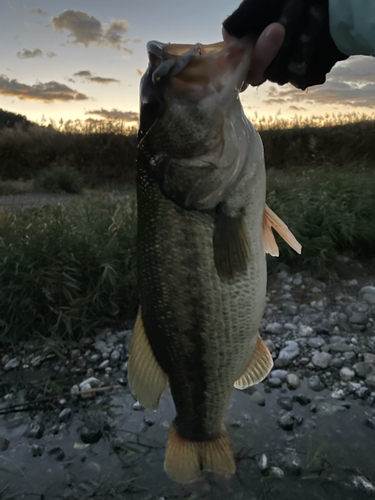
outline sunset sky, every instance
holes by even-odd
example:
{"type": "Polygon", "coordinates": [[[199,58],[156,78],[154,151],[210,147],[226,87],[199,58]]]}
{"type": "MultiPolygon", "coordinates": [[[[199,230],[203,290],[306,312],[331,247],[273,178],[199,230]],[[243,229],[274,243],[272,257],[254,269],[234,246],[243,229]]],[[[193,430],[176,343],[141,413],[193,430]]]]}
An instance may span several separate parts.
{"type": "MultiPolygon", "coordinates": [[[[138,92],[140,76],[147,66],[146,42],[153,39],[165,42],[186,43],[212,43],[221,40],[221,23],[238,5],[240,1],[217,0],[213,1],[189,0],[68,0],[0,0],[0,108],[25,115],[31,120],[40,121],[43,115],[48,120],[117,118],[134,125],[138,116],[138,92]]],[[[257,88],[250,88],[241,96],[246,112],[251,117],[256,114],[287,117],[295,115],[310,116],[314,114],[358,112],[370,114],[374,112],[375,98],[375,58],[355,57],[335,66],[325,85],[313,87],[304,93],[291,86],[280,87],[267,83],[257,88]]]]}

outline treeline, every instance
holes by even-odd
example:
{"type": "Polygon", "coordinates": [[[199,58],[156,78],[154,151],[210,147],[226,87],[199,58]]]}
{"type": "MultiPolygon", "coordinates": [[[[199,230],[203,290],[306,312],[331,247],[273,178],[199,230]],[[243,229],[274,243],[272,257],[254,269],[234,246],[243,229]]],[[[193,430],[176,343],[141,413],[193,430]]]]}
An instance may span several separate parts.
{"type": "MultiPolygon", "coordinates": [[[[71,167],[79,171],[91,186],[108,181],[125,183],[134,181],[135,162],[137,153],[137,144],[136,131],[127,129],[120,123],[116,125],[112,122],[82,125],[79,121],[67,122],[59,127],[49,125],[48,127],[32,124],[24,117],[0,110],[0,180],[33,179],[43,170],[56,165],[71,167]]],[[[264,146],[266,164],[267,168],[276,168],[318,166],[327,163],[339,167],[343,165],[375,162],[374,120],[363,121],[323,127],[309,126],[308,122],[303,125],[290,128],[269,128],[260,131],[264,146]]]]}

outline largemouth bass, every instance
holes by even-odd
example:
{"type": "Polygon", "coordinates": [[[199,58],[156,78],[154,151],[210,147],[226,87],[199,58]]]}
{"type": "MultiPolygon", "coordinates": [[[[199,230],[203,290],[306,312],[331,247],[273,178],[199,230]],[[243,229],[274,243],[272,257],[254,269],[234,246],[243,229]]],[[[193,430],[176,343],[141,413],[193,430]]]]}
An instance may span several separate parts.
{"type": "Polygon", "coordinates": [[[189,482],[198,478],[203,469],[231,475],[236,469],[228,438],[222,421],[233,386],[243,389],[264,379],[273,366],[272,358],[258,331],[264,307],[266,291],[266,267],[265,250],[275,255],[278,249],[270,227],[274,227],[299,251],[298,244],[287,228],[265,204],[266,183],[262,144],[259,135],[245,116],[238,95],[250,64],[251,50],[246,44],[179,45],[148,42],[149,66],[141,81],[141,103],[137,173],[138,229],[138,275],[141,304],[130,347],[128,374],[131,390],[143,406],[155,409],[169,382],[177,414],[169,432],[164,467],[169,476],[176,481],[189,482]]]}

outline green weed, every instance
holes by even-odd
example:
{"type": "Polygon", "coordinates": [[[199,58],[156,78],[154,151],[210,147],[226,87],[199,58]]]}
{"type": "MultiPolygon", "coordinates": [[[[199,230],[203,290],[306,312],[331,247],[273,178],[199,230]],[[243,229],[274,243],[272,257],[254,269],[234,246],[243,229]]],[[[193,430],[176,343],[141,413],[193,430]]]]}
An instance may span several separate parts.
{"type": "Polygon", "coordinates": [[[36,183],[38,187],[45,191],[56,193],[64,192],[67,193],[77,194],[81,193],[83,186],[83,180],[81,175],[73,168],[63,165],[55,165],[50,168],[42,171],[37,175],[36,183]]]}

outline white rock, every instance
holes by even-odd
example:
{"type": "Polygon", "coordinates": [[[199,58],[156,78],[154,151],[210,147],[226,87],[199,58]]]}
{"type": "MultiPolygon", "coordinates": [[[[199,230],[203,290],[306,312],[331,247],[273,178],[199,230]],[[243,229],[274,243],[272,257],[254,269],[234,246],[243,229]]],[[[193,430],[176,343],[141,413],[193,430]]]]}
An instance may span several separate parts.
{"type": "Polygon", "coordinates": [[[316,351],[313,356],[312,359],[313,364],[318,367],[323,368],[327,368],[333,356],[328,353],[316,351]]]}
{"type": "Polygon", "coordinates": [[[350,381],[354,378],[355,374],[355,372],[349,368],[345,367],[342,367],[340,371],[340,376],[343,381],[350,381]]]}
{"type": "Polygon", "coordinates": [[[331,398],[341,400],[345,399],[345,392],[341,389],[335,389],[331,394],[331,398]]]}
{"type": "Polygon", "coordinates": [[[9,371],[9,370],[17,368],[20,364],[20,359],[18,358],[12,358],[5,364],[4,369],[5,371],[9,371]]]}
{"type": "Polygon", "coordinates": [[[313,333],[313,329],[309,326],[304,325],[300,325],[299,331],[299,335],[304,337],[307,336],[311,335],[313,333]]]}
{"type": "Polygon", "coordinates": [[[281,333],[282,329],[282,325],[280,323],[274,322],[275,323],[270,323],[266,325],[265,330],[268,333],[274,334],[281,333]]]}
{"type": "Polygon", "coordinates": [[[288,374],[286,378],[287,383],[289,387],[293,389],[297,389],[300,385],[300,380],[298,376],[294,374],[288,374]]]}
{"type": "Polygon", "coordinates": [[[366,491],[367,492],[371,493],[375,492],[375,486],[366,478],[362,476],[354,476],[353,478],[352,476],[352,481],[355,487],[360,488],[366,491]]]}
{"type": "Polygon", "coordinates": [[[284,472],[278,467],[271,467],[269,471],[269,475],[277,478],[282,479],[284,478],[284,472]]]}

